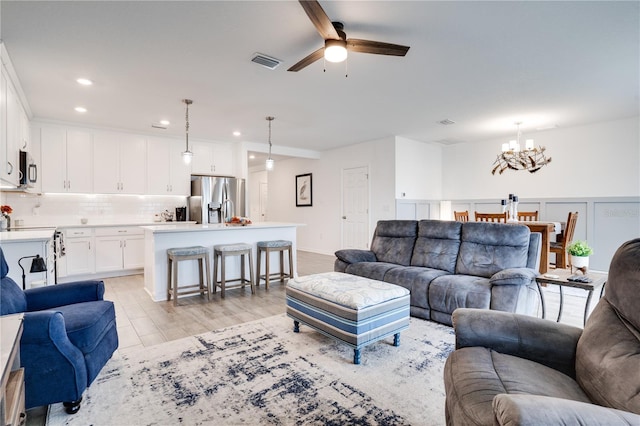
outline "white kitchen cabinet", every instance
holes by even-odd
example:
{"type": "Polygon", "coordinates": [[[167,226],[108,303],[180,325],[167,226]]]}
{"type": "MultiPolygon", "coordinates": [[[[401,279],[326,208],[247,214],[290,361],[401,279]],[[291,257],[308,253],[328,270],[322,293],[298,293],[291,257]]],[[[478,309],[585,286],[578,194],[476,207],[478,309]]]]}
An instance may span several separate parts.
{"type": "Polygon", "coordinates": [[[40,129],[41,155],[42,192],[52,192],[89,193],[93,192],[93,137],[90,132],[79,130],[68,130],[62,127],[45,126],[40,129]]]}
{"type": "Polygon", "coordinates": [[[75,275],[92,274],[95,272],[95,256],[94,252],[95,246],[93,232],[93,228],[69,228],[64,233],[65,255],[59,259],[58,277],[62,277],[75,275]]]}
{"type": "Polygon", "coordinates": [[[21,137],[21,127],[20,122],[22,109],[17,94],[13,85],[9,79],[5,75],[3,66],[1,87],[2,85],[2,91],[1,102],[3,107],[1,113],[3,117],[2,123],[3,125],[0,132],[4,134],[2,149],[3,161],[0,176],[5,183],[16,186],[19,184],[19,166],[18,162],[19,158],[18,150],[21,137]]]}
{"type": "Polygon", "coordinates": [[[146,163],[146,141],[143,137],[118,133],[96,132],[94,136],[93,164],[94,192],[100,193],[145,194],[146,163]]]}
{"type": "Polygon", "coordinates": [[[233,161],[233,147],[229,144],[215,143],[193,142],[191,148],[193,153],[192,166],[192,174],[202,174],[224,176],[234,176],[235,169],[233,161]]]}
{"type": "Polygon", "coordinates": [[[96,228],[95,233],[95,266],[96,272],[104,272],[143,268],[144,266],[144,237],[143,230],[138,227],[106,227],[104,228],[96,228]]]}
{"type": "Polygon", "coordinates": [[[181,154],[184,148],[181,142],[169,139],[155,138],[148,139],[147,160],[147,194],[158,195],[181,195],[186,196],[190,195],[190,176],[191,170],[190,166],[184,163],[181,154]]]}

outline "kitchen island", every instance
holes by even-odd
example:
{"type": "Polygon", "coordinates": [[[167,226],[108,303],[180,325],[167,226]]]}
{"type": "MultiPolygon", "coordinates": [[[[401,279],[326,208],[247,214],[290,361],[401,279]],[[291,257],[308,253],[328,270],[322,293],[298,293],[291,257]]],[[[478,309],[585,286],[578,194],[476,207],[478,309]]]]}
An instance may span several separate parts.
{"type": "MultiPolygon", "coordinates": [[[[256,242],[267,240],[290,240],[293,245],[293,263],[294,276],[297,276],[296,259],[296,228],[303,224],[272,222],[261,222],[245,226],[227,226],[223,224],[183,224],[156,226],[143,226],[145,237],[145,256],[144,273],[145,289],[154,301],[167,301],[168,269],[167,249],[177,247],[202,246],[207,247],[210,251],[211,271],[213,271],[213,246],[219,244],[245,243],[253,245],[253,260],[254,274],[257,261],[256,242]]],[[[180,262],[179,273],[179,284],[184,285],[198,283],[198,265],[194,260],[180,262]]],[[[226,272],[228,279],[240,276],[240,264],[239,259],[227,259],[226,272]]],[[[279,260],[278,256],[272,256],[270,265],[271,271],[279,271],[279,260]]]]}

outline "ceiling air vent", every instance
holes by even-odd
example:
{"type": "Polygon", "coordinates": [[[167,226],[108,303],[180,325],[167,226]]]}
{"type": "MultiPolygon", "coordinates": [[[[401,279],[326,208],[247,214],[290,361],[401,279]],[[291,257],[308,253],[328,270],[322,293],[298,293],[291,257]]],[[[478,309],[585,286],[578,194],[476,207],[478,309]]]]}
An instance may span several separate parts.
{"type": "Polygon", "coordinates": [[[442,125],[450,125],[455,124],[455,121],[453,121],[449,119],[442,119],[444,120],[440,120],[438,123],[442,125]]]}
{"type": "Polygon", "coordinates": [[[167,127],[160,124],[152,123],[151,126],[153,128],[165,130],[167,129],[167,127]]]}
{"type": "Polygon", "coordinates": [[[276,68],[280,65],[282,61],[278,59],[259,53],[255,53],[251,60],[253,62],[263,66],[272,70],[276,68]]]}

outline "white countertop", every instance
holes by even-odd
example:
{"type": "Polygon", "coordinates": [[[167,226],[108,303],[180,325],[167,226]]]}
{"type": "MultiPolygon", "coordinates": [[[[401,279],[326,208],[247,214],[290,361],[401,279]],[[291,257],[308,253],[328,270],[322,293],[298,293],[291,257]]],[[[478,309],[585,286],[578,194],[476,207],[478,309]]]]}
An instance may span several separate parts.
{"type": "Polygon", "coordinates": [[[0,240],[3,244],[6,243],[16,242],[39,241],[46,241],[53,238],[54,230],[56,228],[49,228],[46,230],[33,230],[29,231],[9,232],[0,232],[0,240]]]}
{"type": "Polygon", "coordinates": [[[142,228],[153,233],[166,233],[189,232],[214,231],[235,230],[245,230],[271,228],[294,227],[305,225],[300,223],[278,222],[258,222],[244,226],[228,226],[224,224],[182,224],[155,226],[142,226],[142,228]]]}

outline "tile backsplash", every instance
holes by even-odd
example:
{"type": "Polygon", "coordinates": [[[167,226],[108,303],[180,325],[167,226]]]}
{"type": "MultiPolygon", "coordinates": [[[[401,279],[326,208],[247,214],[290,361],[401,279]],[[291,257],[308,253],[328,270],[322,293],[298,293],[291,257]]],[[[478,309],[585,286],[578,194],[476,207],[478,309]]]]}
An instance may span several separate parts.
{"type": "Polygon", "coordinates": [[[154,215],[167,210],[175,213],[175,207],[187,206],[187,197],[183,196],[117,195],[93,194],[37,194],[10,192],[2,192],[1,203],[11,206],[13,210],[11,217],[12,221],[21,221],[21,226],[66,225],[81,224],[81,218],[87,218],[87,224],[98,224],[140,222],[153,222],[154,215]]]}

